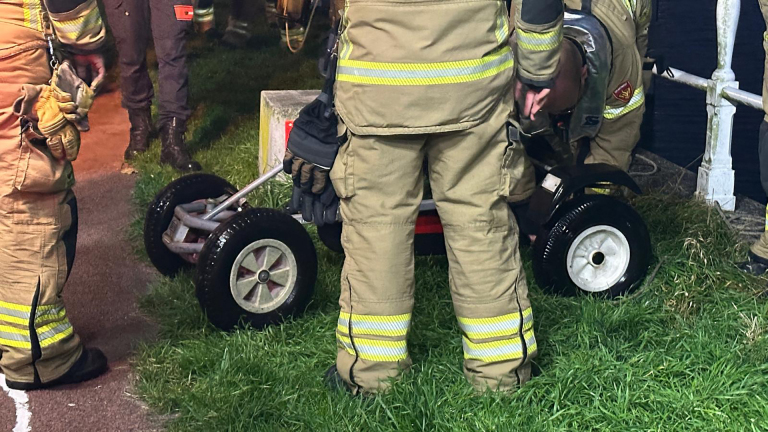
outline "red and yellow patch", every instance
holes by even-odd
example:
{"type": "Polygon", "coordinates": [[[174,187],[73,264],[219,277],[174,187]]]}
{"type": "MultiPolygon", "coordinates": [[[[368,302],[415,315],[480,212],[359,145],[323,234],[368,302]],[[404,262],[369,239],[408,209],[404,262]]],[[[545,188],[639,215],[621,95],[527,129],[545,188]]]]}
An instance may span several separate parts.
{"type": "Polygon", "coordinates": [[[191,21],[194,16],[194,10],[192,5],[174,5],[175,18],[179,21],[191,21]]]}
{"type": "Polygon", "coordinates": [[[633,95],[633,89],[631,84],[629,81],[625,81],[613,92],[613,96],[620,101],[625,103],[629,103],[633,95]]]}

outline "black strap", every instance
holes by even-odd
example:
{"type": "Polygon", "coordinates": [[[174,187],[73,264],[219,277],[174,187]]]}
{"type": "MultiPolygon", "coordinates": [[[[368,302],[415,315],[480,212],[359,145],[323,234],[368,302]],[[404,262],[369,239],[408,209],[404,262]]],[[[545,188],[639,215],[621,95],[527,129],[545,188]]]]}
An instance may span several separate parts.
{"type": "Polygon", "coordinates": [[[581,11],[587,14],[591,14],[592,0],[582,0],[582,4],[581,11]]]}

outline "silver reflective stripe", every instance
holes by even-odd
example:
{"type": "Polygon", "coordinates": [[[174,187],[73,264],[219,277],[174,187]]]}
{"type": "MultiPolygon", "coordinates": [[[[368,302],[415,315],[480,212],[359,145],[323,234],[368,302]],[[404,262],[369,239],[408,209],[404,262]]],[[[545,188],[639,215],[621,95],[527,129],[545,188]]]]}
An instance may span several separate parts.
{"type": "Polygon", "coordinates": [[[365,360],[387,362],[395,362],[407,358],[407,348],[405,340],[399,341],[386,341],[370,339],[354,338],[354,345],[350,338],[337,332],[337,340],[340,346],[352,355],[356,355],[365,360]]]}
{"type": "Polygon", "coordinates": [[[396,64],[388,64],[388,69],[375,69],[350,66],[339,66],[338,73],[342,75],[347,75],[378,78],[403,79],[414,79],[452,77],[480,74],[494,69],[500,67],[513,59],[513,54],[510,50],[492,60],[481,64],[462,67],[435,69],[426,68],[418,70],[405,70],[405,68],[398,70],[396,64]]]}
{"type": "Polygon", "coordinates": [[[24,312],[17,310],[7,308],[0,306],[0,315],[5,315],[22,319],[27,320],[29,319],[30,315],[29,313],[24,312]]]}
{"type": "Polygon", "coordinates": [[[465,354],[465,358],[471,359],[475,359],[486,362],[500,361],[521,358],[523,354],[523,350],[522,345],[519,340],[515,340],[511,339],[487,343],[474,344],[466,338],[462,339],[465,354]]]}

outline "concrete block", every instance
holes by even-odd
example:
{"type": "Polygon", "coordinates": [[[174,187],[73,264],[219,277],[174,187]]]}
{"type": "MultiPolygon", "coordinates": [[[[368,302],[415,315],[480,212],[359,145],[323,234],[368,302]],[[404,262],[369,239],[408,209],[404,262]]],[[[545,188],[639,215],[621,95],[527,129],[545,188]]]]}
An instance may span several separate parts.
{"type": "Polygon", "coordinates": [[[287,133],[292,127],[292,123],[298,115],[299,111],[319,95],[320,90],[287,90],[283,91],[262,91],[261,95],[260,110],[259,165],[259,173],[263,174],[282,163],[287,142],[287,133]]]}

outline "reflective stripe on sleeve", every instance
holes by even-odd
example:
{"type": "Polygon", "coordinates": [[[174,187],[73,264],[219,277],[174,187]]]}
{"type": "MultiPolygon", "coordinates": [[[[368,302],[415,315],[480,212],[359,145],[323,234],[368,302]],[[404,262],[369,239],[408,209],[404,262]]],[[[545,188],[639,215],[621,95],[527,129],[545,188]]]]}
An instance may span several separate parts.
{"type": "Polygon", "coordinates": [[[514,66],[514,59],[511,49],[507,46],[480,59],[449,62],[429,63],[391,63],[362,61],[339,59],[337,81],[379,85],[430,85],[460,83],[474,81],[493,76],[514,66]]]}
{"type": "MultiPolygon", "coordinates": [[[[351,314],[351,325],[353,333],[357,335],[368,335],[398,337],[406,337],[410,325],[411,313],[406,314],[381,316],[373,315],[365,315],[351,314]]],[[[350,314],[345,312],[341,312],[338,321],[337,329],[340,333],[349,335],[349,326],[350,314]]]]}
{"type": "MultiPolygon", "coordinates": [[[[459,326],[468,338],[475,340],[504,336],[511,336],[517,334],[520,328],[520,316],[519,312],[496,317],[484,318],[472,318],[458,317],[459,326]]],[[[526,330],[532,328],[533,318],[532,309],[528,308],[523,311],[523,329],[526,330]]]]}
{"type": "Polygon", "coordinates": [[[563,38],[562,29],[560,28],[549,32],[543,33],[529,32],[519,28],[516,29],[518,46],[531,51],[547,51],[558,47],[563,38]]]}
{"type": "Polygon", "coordinates": [[[63,37],[69,40],[77,40],[79,35],[85,34],[98,33],[101,29],[102,23],[100,14],[98,9],[94,8],[84,15],[70,20],[52,20],[54,29],[59,37],[63,37]]]}
{"type": "Polygon", "coordinates": [[[636,0],[623,0],[623,3],[630,13],[633,19],[634,17],[636,6],[636,0]]]}
{"type": "Polygon", "coordinates": [[[630,101],[626,105],[622,107],[612,108],[606,108],[604,111],[604,118],[609,119],[609,120],[621,117],[626,114],[641,106],[644,101],[644,91],[642,86],[639,86],[635,91],[630,101]]]}
{"type": "Polygon", "coordinates": [[[501,12],[497,15],[497,22],[496,37],[498,42],[502,43],[506,41],[509,35],[509,16],[502,13],[506,12],[506,8],[502,6],[503,12],[501,12]]]}
{"type": "Polygon", "coordinates": [[[407,348],[405,340],[395,341],[387,341],[371,339],[354,338],[354,345],[350,338],[337,332],[336,336],[338,346],[346,351],[351,355],[356,355],[365,360],[383,362],[395,362],[407,359],[407,348]]]}

